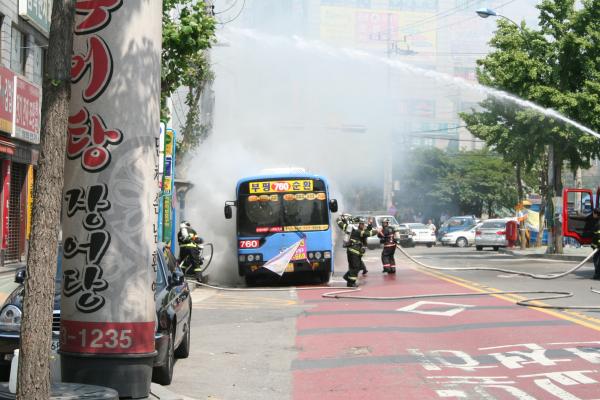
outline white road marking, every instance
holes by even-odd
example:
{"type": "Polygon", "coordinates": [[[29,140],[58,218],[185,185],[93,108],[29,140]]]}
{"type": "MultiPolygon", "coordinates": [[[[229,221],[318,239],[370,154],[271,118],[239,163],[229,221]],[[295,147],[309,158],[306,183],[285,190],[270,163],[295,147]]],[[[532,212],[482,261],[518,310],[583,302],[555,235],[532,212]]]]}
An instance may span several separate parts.
{"type": "Polygon", "coordinates": [[[453,316],[461,312],[466,310],[467,308],[474,307],[474,305],[469,305],[449,303],[424,301],[420,301],[411,305],[401,308],[400,308],[395,311],[415,313],[426,315],[448,316],[449,317],[453,316]],[[446,311],[423,310],[418,310],[418,308],[425,305],[441,305],[449,307],[446,311]]]}

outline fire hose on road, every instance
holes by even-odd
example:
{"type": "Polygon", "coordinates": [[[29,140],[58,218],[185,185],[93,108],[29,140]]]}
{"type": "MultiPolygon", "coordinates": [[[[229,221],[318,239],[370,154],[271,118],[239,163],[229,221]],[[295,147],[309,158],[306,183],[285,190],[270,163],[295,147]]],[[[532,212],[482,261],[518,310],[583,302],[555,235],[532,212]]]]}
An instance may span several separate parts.
{"type": "MultiPolygon", "coordinates": [[[[450,293],[444,293],[417,295],[384,297],[378,296],[362,296],[350,293],[360,292],[360,288],[344,289],[321,294],[325,298],[382,301],[396,301],[432,298],[465,297],[500,295],[508,295],[539,294],[543,296],[519,300],[515,304],[522,306],[548,309],[569,310],[600,310],[600,306],[588,306],[584,305],[572,306],[558,306],[542,304],[532,304],[535,302],[573,297],[574,293],[565,291],[501,291],[450,293]]],[[[500,268],[480,267],[437,267],[426,264],[414,258],[398,245],[397,247],[403,255],[416,264],[426,269],[440,271],[493,271],[529,277],[534,279],[547,280],[557,279],[568,275],[581,268],[587,261],[591,259],[598,250],[594,250],[579,263],[565,272],[550,274],[534,274],[526,272],[500,268]]],[[[294,290],[298,291],[315,290],[332,290],[332,286],[293,287],[275,288],[243,288],[218,286],[196,281],[188,281],[196,285],[222,291],[246,292],[283,291],[294,290]]],[[[214,250],[213,245],[209,243],[211,250],[210,259],[202,270],[203,274],[207,271],[212,260],[214,250]]],[[[600,294],[600,291],[590,288],[593,293],[600,294]]]]}
{"type": "MultiPolygon", "coordinates": [[[[323,294],[321,297],[341,299],[373,300],[386,301],[416,299],[430,298],[451,297],[485,296],[494,295],[521,294],[541,294],[549,296],[536,297],[517,301],[516,304],[522,306],[548,309],[571,310],[600,310],[600,306],[556,306],[541,304],[531,304],[534,302],[573,297],[573,292],[557,291],[494,291],[475,293],[455,293],[419,295],[388,297],[345,295],[351,290],[343,290],[323,294]]],[[[525,276],[535,279],[542,279],[547,280],[560,278],[570,274],[579,269],[599,250],[597,249],[593,250],[587,257],[574,267],[562,273],[550,274],[532,274],[527,272],[504,269],[500,268],[480,267],[437,267],[429,265],[417,260],[405,251],[401,246],[397,246],[401,253],[406,256],[409,260],[426,269],[441,271],[492,271],[525,276]]],[[[600,291],[589,289],[594,293],[600,294],[600,291]]]]}

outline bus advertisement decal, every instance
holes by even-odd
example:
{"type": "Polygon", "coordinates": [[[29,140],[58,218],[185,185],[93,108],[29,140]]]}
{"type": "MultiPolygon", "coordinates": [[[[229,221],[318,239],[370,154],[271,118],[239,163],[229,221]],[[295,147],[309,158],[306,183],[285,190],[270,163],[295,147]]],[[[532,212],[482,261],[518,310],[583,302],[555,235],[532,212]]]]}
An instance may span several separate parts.
{"type": "Polygon", "coordinates": [[[301,260],[306,260],[307,258],[306,240],[302,239],[296,251],[292,257],[292,260],[296,261],[301,260]]]}

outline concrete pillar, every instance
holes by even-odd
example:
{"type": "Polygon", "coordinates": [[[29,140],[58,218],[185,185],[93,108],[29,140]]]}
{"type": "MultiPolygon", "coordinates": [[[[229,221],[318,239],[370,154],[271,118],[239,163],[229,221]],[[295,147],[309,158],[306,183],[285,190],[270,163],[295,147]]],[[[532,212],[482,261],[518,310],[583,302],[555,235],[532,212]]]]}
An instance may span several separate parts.
{"type": "Polygon", "coordinates": [[[158,187],[154,179],[156,164],[156,138],[159,132],[162,1],[144,0],[113,0],[100,2],[78,2],[73,54],[72,89],[65,175],[63,219],[63,245],[64,249],[61,330],[62,378],[66,381],[110,387],[116,389],[121,397],[139,398],[148,396],[155,353],[154,335],[156,317],[153,288],[156,275],[156,246],[153,233],[153,224],[156,219],[152,203],[158,187]]]}

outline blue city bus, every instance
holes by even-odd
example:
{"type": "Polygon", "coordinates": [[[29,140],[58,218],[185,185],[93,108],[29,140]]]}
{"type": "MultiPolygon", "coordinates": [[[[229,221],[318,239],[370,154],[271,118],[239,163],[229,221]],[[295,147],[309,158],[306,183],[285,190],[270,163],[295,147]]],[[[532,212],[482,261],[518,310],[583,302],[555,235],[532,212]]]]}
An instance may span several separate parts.
{"type": "Polygon", "coordinates": [[[288,172],[248,177],[238,180],[236,188],[236,200],[225,202],[225,217],[229,220],[232,216],[232,205],[237,208],[236,223],[239,275],[244,277],[248,285],[254,284],[259,276],[274,273],[262,266],[291,246],[300,243],[285,269],[286,274],[312,273],[324,283],[328,282],[333,269],[332,212],[337,212],[338,205],[336,200],[330,198],[327,180],[323,177],[297,170],[288,172]]]}

